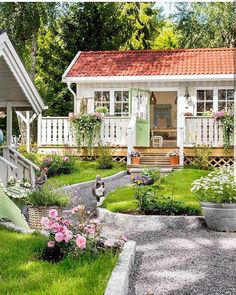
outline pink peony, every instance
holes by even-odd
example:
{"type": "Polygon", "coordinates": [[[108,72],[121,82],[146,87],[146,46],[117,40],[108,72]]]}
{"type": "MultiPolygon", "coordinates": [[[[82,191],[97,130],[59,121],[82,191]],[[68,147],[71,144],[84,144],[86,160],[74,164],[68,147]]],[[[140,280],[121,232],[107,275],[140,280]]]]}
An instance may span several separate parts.
{"type": "Polygon", "coordinates": [[[56,209],[51,209],[49,212],[49,217],[55,219],[58,215],[58,213],[56,209]]]}
{"type": "Polygon", "coordinates": [[[64,239],[64,234],[61,232],[59,232],[55,234],[55,240],[58,242],[62,242],[64,239]]]}
{"type": "Polygon", "coordinates": [[[127,236],[123,234],[121,234],[120,239],[121,240],[123,240],[125,242],[129,241],[128,240],[127,236]]]}
{"type": "Polygon", "coordinates": [[[82,250],[86,248],[86,238],[80,235],[77,235],[76,242],[77,247],[81,249],[82,250]]]}
{"type": "Polygon", "coordinates": [[[42,227],[47,230],[50,229],[51,229],[50,220],[46,217],[42,217],[41,222],[42,227]]]}
{"type": "Polygon", "coordinates": [[[52,228],[55,233],[63,231],[62,230],[62,228],[59,223],[54,223],[52,226],[52,228]]]}
{"type": "Polygon", "coordinates": [[[72,232],[68,230],[69,231],[65,232],[64,237],[65,242],[68,243],[73,237],[73,233],[72,232]]]}
{"type": "Polygon", "coordinates": [[[47,242],[49,243],[47,244],[49,248],[53,248],[55,246],[55,242],[51,240],[47,242]]]}

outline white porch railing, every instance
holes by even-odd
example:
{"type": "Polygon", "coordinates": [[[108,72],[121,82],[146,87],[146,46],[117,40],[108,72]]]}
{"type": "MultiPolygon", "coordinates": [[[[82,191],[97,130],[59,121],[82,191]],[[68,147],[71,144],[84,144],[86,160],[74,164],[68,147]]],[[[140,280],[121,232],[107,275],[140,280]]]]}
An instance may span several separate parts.
{"type": "Polygon", "coordinates": [[[212,117],[186,117],[185,120],[185,143],[184,141],[185,146],[193,146],[194,144],[199,145],[204,144],[208,144],[214,147],[223,146],[223,131],[221,125],[219,121],[212,117]]]}
{"type": "MultiPolygon", "coordinates": [[[[128,127],[128,155],[131,153],[136,143],[136,116],[132,116],[128,127]]],[[[127,163],[128,165],[131,164],[131,158],[128,156],[127,159],[127,163]]]]}
{"type": "MultiPolygon", "coordinates": [[[[63,145],[70,146],[76,146],[76,142],[70,125],[68,117],[39,117],[38,122],[38,146],[59,146],[63,145]]],[[[105,117],[102,123],[100,138],[100,142],[104,144],[108,144],[112,146],[127,146],[128,138],[127,130],[130,121],[130,117],[105,117]]]]}

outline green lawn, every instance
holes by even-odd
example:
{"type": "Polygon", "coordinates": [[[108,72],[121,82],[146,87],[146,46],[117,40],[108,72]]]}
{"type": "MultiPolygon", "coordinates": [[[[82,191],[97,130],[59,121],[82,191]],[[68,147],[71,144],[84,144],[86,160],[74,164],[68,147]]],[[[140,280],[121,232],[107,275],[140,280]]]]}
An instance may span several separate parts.
{"type": "Polygon", "coordinates": [[[97,167],[97,163],[94,161],[78,161],[76,167],[76,171],[71,174],[66,175],[62,175],[49,178],[47,184],[55,183],[56,181],[57,185],[62,186],[74,184],[87,181],[94,180],[98,174],[102,177],[104,177],[109,176],[126,169],[126,165],[123,163],[114,162],[113,168],[111,169],[98,169],[97,167]]]}
{"type": "Polygon", "coordinates": [[[103,294],[112,271],[118,260],[118,256],[113,253],[109,252],[104,253],[92,258],[85,254],[79,258],[68,257],[56,265],[48,262],[36,260],[36,258],[42,250],[46,242],[46,238],[39,235],[25,235],[10,231],[0,226],[0,255],[1,259],[0,268],[0,278],[1,294],[10,294],[19,295],[23,294],[54,295],[60,294],[81,295],[101,295],[103,294]]]}
{"type": "MultiPolygon", "coordinates": [[[[164,177],[160,190],[159,188],[160,193],[166,196],[171,196],[171,192],[174,184],[174,199],[183,201],[187,204],[191,205],[200,209],[200,206],[195,196],[191,191],[191,183],[195,180],[199,178],[208,174],[210,172],[201,170],[193,169],[184,169],[177,171],[173,172],[165,177],[164,177]]],[[[133,196],[133,190],[132,185],[129,184],[124,187],[117,189],[109,194],[106,198],[102,206],[113,212],[124,212],[135,211],[137,208],[137,204],[135,199],[133,196]]]]}

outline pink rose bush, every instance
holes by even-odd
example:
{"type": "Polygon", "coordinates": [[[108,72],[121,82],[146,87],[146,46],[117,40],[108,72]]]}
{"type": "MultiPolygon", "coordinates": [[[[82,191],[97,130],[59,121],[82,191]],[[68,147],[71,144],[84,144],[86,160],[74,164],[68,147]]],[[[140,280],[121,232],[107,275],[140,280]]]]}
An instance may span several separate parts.
{"type": "Polygon", "coordinates": [[[49,240],[47,244],[47,249],[51,251],[50,254],[52,256],[53,251],[60,252],[61,259],[68,253],[78,254],[84,251],[91,251],[96,253],[100,250],[109,249],[119,249],[127,239],[126,235],[121,235],[119,241],[114,242],[111,240],[101,236],[101,224],[100,220],[96,219],[92,219],[91,213],[88,211],[86,211],[84,206],[79,206],[72,208],[71,213],[73,217],[73,222],[68,219],[63,218],[58,216],[58,211],[52,208],[49,212],[48,217],[43,217],[41,220],[41,224],[44,230],[49,231],[49,240]],[[78,218],[74,221],[75,217],[78,218]]]}

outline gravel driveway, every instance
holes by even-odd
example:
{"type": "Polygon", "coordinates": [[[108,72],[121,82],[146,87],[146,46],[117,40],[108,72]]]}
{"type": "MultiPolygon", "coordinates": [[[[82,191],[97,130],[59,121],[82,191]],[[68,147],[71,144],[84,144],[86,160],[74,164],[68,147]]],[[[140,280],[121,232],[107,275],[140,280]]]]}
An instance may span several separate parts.
{"type": "MultiPolygon", "coordinates": [[[[224,233],[209,231],[204,228],[191,230],[174,228],[162,230],[154,231],[133,232],[126,232],[128,238],[137,241],[137,251],[134,270],[130,279],[130,286],[129,295],[146,295],[148,290],[151,289],[154,295],[178,295],[182,294],[187,295],[236,295],[236,234],[230,233],[224,233]]],[[[122,232],[118,229],[108,227],[104,229],[106,233],[110,232],[113,236],[117,236],[122,232]]]]}

